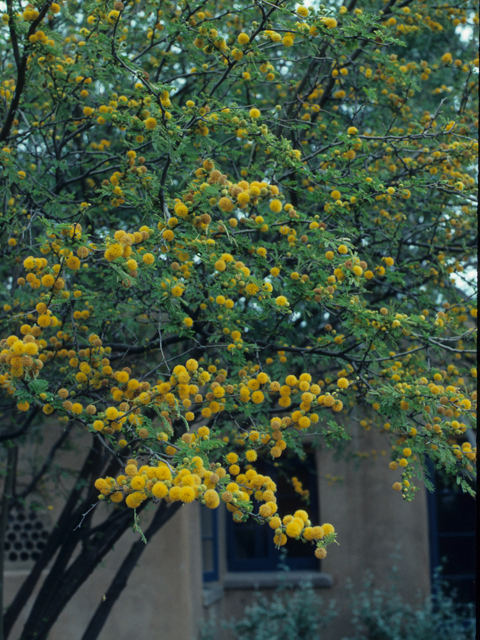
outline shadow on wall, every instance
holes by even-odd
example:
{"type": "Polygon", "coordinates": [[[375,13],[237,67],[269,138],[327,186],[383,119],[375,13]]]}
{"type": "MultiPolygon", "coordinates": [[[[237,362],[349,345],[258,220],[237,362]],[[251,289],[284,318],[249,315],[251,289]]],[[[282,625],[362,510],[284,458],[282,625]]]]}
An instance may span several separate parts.
{"type": "MultiPolygon", "coordinates": [[[[419,593],[416,607],[405,603],[396,588],[397,570],[394,566],[388,588],[379,589],[374,586],[374,575],[366,571],[362,589],[356,589],[352,581],[348,580],[349,598],[349,611],[344,614],[349,616],[355,632],[353,636],[341,640],[430,640],[437,638],[444,640],[475,640],[475,609],[473,604],[457,604],[455,594],[447,591],[448,584],[436,575],[434,594],[423,599],[419,593]]],[[[243,618],[219,621],[212,616],[203,624],[198,640],[225,640],[227,635],[232,640],[322,640],[324,630],[339,613],[334,600],[327,602],[316,594],[311,584],[290,588],[286,571],[285,582],[270,598],[256,591],[254,603],[246,607],[243,618]]]]}

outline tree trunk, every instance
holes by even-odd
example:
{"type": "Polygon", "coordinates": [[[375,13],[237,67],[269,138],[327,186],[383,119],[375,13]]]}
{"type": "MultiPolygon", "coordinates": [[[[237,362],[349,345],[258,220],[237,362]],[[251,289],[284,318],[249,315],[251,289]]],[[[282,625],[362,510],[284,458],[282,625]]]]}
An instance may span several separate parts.
{"type": "MultiPolygon", "coordinates": [[[[126,586],[129,578],[138,561],[146,547],[145,541],[139,539],[133,543],[129,552],[125,557],[112,581],[104,597],[91,619],[89,624],[82,637],[82,640],[96,640],[102,630],[107,619],[117,600],[126,586]]],[[[168,506],[163,501],[158,508],[152,521],[149,527],[145,533],[145,537],[148,543],[162,526],[178,511],[182,504],[178,502],[174,503],[168,506]]]]}

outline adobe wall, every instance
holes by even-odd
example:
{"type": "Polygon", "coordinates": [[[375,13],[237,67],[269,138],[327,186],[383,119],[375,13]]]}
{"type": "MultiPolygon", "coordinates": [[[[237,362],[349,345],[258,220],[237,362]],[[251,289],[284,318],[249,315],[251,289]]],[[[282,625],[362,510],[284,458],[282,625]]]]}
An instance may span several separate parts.
{"type": "MultiPolygon", "coordinates": [[[[201,563],[199,533],[199,508],[197,504],[185,506],[165,525],[147,547],[131,576],[125,590],[118,600],[100,636],[100,640],[121,640],[125,638],[142,636],[146,640],[192,640],[196,633],[196,622],[201,616],[201,563]],[[191,597],[191,594],[199,594],[199,598],[191,597]]],[[[62,613],[49,636],[49,640],[80,640],[91,617],[112,579],[118,566],[132,543],[138,539],[138,534],[128,531],[107,557],[105,563],[95,571],[62,613]]],[[[9,570],[6,575],[6,601],[8,604],[27,573],[9,570]]],[[[21,624],[17,624],[10,637],[16,640],[21,630],[21,624]]],[[[26,619],[27,607],[21,621],[26,619]]]]}
{"type": "Polygon", "coordinates": [[[343,461],[334,462],[332,454],[325,450],[319,454],[319,491],[322,522],[330,522],[336,526],[340,546],[332,545],[329,549],[328,556],[322,563],[322,570],[331,574],[334,580],[334,587],[328,590],[341,609],[343,613],[330,624],[324,640],[336,640],[351,632],[347,610],[348,599],[346,586],[347,578],[351,578],[357,588],[362,586],[365,570],[371,570],[375,576],[377,586],[388,585],[392,566],[399,568],[397,584],[398,592],[407,601],[415,605],[417,592],[421,591],[425,597],[430,591],[428,521],[426,489],[421,484],[414,500],[410,503],[404,502],[399,493],[392,489],[392,483],[398,480],[401,473],[392,471],[388,468],[389,454],[386,439],[374,430],[362,434],[360,450],[369,452],[376,450],[378,458],[361,460],[356,470],[354,464],[343,461]],[[329,486],[326,474],[343,477],[345,481],[329,486]],[[401,557],[392,558],[392,553],[401,557]],[[382,456],[381,452],[386,450],[386,454],[382,456]]]}
{"type": "MultiPolygon", "coordinates": [[[[183,507],[162,528],[147,546],[130,577],[126,588],[116,603],[100,636],[100,640],[120,640],[141,635],[146,640],[193,640],[196,635],[196,626],[202,615],[202,577],[199,504],[194,503],[183,507]]],[[[90,619],[108,588],[120,564],[133,543],[138,540],[139,534],[128,530],[73,598],[62,613],[49,636],[49,640],[81,640],[90,619]]],[[[25,564],[9,562],[5,577],[5,605],[9,604],[29,572],[25,564]]],[[[45,429],[43,442],[31,446],[29,452],[19,462],[20,469],[29,463],[33,456],[45,456],[63,428],[57,423],[52,423],[45,429]]],[[[24,609],[21,618],[10,634],[9,640],[17,640],[34,598],[35,594],[24,609]]],[[[76,468],[80,459],[76,451],[63,451],[60,457],[62,464],[76,468]]],[[[63,502],[54,498],[55,492],[51,492],[51,525],[59,515],[63,502]]],[[[77,451],[84,455],[84,449],[89,443],[81,433],[74,440],[77,451]]],[[[143,530],[148,527],[148,515],[142,514],[140,521],[143,530]]],[[[109,508],[101,504],[96,509],[109,508]]]]}

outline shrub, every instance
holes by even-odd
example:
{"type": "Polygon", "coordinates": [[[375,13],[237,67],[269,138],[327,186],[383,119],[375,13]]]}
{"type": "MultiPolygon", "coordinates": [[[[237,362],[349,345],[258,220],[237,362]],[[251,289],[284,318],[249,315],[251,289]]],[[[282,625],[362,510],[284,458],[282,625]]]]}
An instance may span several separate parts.
{"type": "MultiPolygon", "coordinates": [[[[325,605],[321,597],[317,596],[311,584],[307,583],[296,588],[290,588],[284,585],[277,590],[271,600],[260,592],[255,592],[255,600],[253,604],[246,607],[243,619],[221,622],[221,628],[231,630],[234,640],[317,640],[321,638],[320,632],[336,614],[334,600],[325,605]]],[[[199,640],[210,640],[214,638],[214,633],[217,626],[212,617],[204,626],[199,640]]]]}
{"type": "Polygon", "coordinates": [[[474,615],[473,605],[460,605],[455,602],[455,593],[447,593],[447,585],[436,576],[432,595],[420,600],[417,608],[405,603],[397,591],[393,580],[389,589],[374,588],[372,572],[367,574],[363,590],[356,593],[350,581],[352,621],[357,633],[351,638],[343,638],[343,640],[431,640],[435,639],[448,640],[474,640],[475,630],[472,622],[474,615]]]}

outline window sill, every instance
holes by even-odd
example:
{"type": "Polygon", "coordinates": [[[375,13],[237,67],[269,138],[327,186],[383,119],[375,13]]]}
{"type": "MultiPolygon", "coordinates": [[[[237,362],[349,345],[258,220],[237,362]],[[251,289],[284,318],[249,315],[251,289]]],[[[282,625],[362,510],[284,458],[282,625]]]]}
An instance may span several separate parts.
{"type": "Polygon", "coordinates": [[[310,571],[288,571],[268,572],[230,572],[225,575],[222,582],[224,590],[247,589],[258,589],[275,588],[285,584],[292,586],[296,586],[310,582],[314,588],[328,588],[333,586],[333,578],[329,574],[320,572],[310,571]]]}
{"type": "Polygon", "coordinates": [[[203,607],[207,608],[223,598],[224,594],[224,589],[222,584],[216,583],[212,583],[203,586],[203,607]]]}

